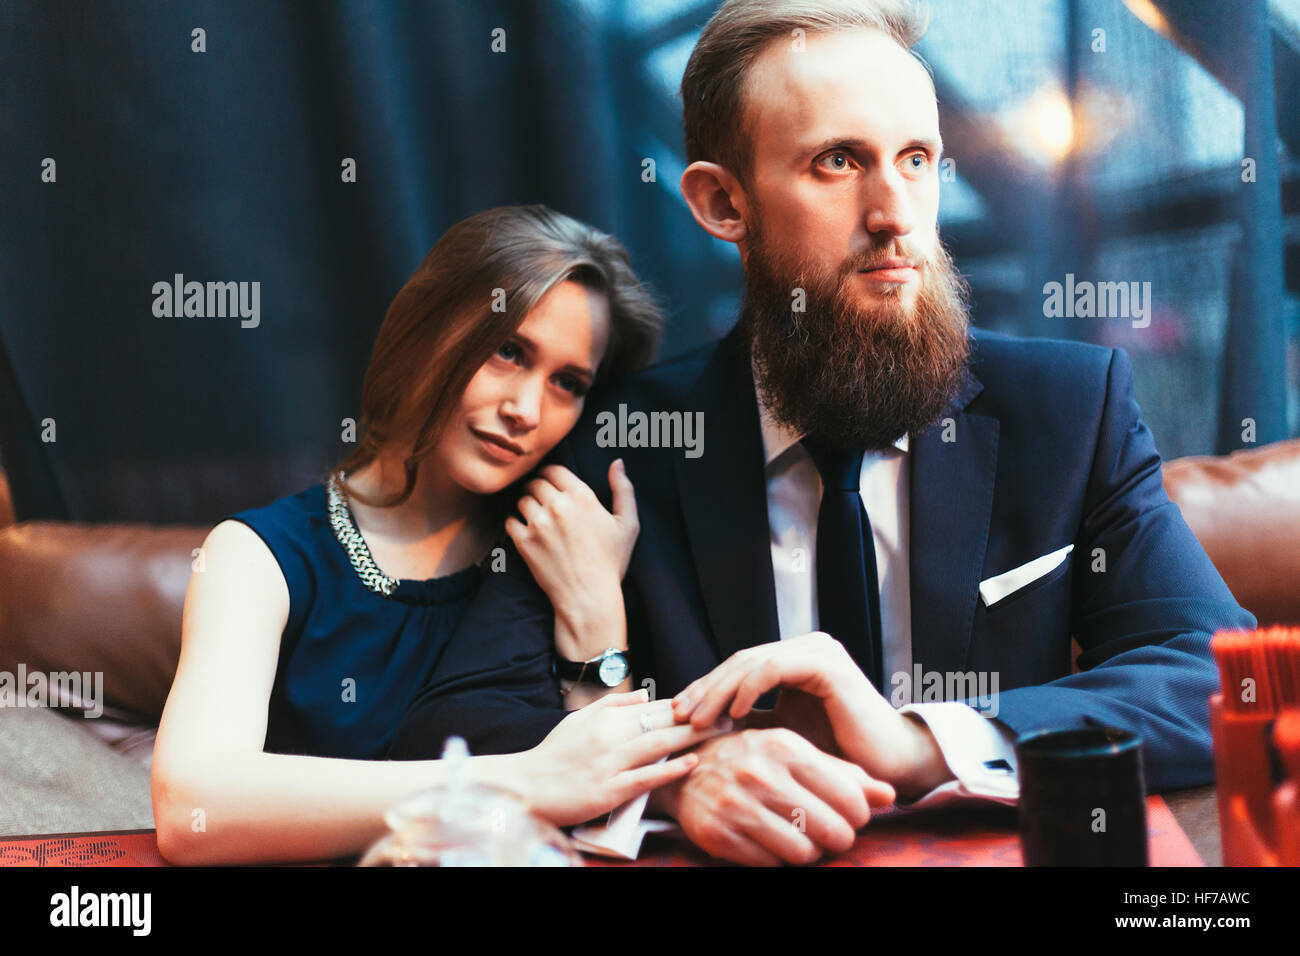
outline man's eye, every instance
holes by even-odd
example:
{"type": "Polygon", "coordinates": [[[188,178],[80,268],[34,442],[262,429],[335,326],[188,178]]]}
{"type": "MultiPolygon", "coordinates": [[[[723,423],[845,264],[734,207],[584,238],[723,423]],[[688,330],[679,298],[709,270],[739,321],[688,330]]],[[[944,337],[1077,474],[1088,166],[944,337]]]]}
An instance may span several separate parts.
{"type": "Polygon", "coordinates": [[[914,153],[904,161],[909,163],[914,171],[922,171],[928,167],[929,160],[926,155],[919,153],[914,153]]]}
{"type": "Polygon", "coordinates": [[[836,171],[842,171],[849,168],[849,158],[847,154],[841,151],[837,151],[824,155],[820,161],[822,165],[826,166],[829,160],[829,165],[826,167],[836,171]]]}
{"type": "Polygon", "coordinates": [[[498,350],[496,354],[510,361],[515,361],[521,357],[522,353],[519,347],[513,342],[507,340],[498,350]]]}

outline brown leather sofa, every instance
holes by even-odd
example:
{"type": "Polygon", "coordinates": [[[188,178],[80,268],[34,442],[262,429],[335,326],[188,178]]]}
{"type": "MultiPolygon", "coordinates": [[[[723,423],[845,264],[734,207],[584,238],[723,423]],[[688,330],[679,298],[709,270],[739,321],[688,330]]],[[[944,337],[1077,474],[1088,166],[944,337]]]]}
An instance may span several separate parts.
{"type": "Polygon", "coordinates": [[[1300,624],[1300,438],[1221,456],[1199,456],[1172,460],[1164,464],[1164,485],[1239,603],[1254,614],[1261,624],[1300,624]]]}
{"type": "MultiPolygon", "coordinates": [[[[56,718],[41,731],[67,733],[66,723],[94,734],[101,743],[143,767],[149,760],[154,730],[162,712],[179,654],[181,611],[195,553],[208,528],[34,522],[14,524],[5,483],[0,472],[0,670],[15,673],[20,661],[31,671],[103,671],[104,716],[98,720],[56,718]]],[[[1164,466],[1165,486],[1239,601],[1262,623],[1300,623],[1300,442],[1300,438],[1221,457],[1173,459],[1164,466]]],[[[31,801],[44,805],[57,796],[58,777],[31,801]]],[[[148,801],[147,773],[133,808],[137,818],[148,801]]],[[[0,832],[21,832],[23,824],[0,819],[0,832]]],[[[58,823],[63,830],[98,828],[58,823]]]]}

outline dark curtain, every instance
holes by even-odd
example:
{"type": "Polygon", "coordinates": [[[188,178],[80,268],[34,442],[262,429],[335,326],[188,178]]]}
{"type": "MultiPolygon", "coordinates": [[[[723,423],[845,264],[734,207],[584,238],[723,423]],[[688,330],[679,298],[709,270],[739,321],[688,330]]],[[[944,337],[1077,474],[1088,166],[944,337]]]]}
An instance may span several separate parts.
{"type": "Polygon", "coordinates": [[[642,157],[627,140],[618,48],[604,22],[564,3],[440,2],[42,2],[0,7],[0,62],[5,72],[0,187],[5,197],[1,335],[17,377],[5,383],[5,455],[21,517],[207,522],[305,486],[346,452],[341,421],[358,415],[360,383],[374,334],[393,295],[447,226],[476,211],[506,203],[543,202],[614,233],[629,246],[640,275],[680,309],[662,355],[710,337],[690,316],[690,275],[674,275],[673,263],[699,256],[707,237],[686,225],[658,185],[642,182],[642,157]],[[260,325],[244,329],[238,319],[156,318],[151,288],[178,273],[198,281],[260,281],[260,325]],[[356,159],[357,183],[340,181],[344,158],[356,159]],[[66,497],[38,495],[54,472],[66,497]],[[55,160],[56,182],[41,182],[44,158],[55,160]],[[205,30],[206,52],[192,52],[194,28],[205,30]],[[492,52],[495,29],[504,29],[505,52],[492,52]],[[53,442],[40,428],[53,421],[53,442]]]}
{"type": "MultiPolygon", "coordinates": [[[[20,518],[207,522],[306,487],[347,452],[342,420],[359,416],[360,379],[386,305],[440,234],[459,218],[497,204],[541,201],[617,235],[671,311],[664,358],[719,335],[734,319],[742,278],[735,249],[710,239],[692,222],[676,190],[683,162],[676,85],[696,34],[717,4],[695,0],[428,0],[424,2],[68,2],[12,0],[0,6],[0,204],[0,448],[20,518]],[[238,318],[155,317],[153,285],[179,274],[187,280],[260,283],[260,325],[245,329],[238,318]],[[356,160],[356,183],[341,181],[344,160],[356,160]],[[204,52],[194,52],[193,30],[203,29],[204,52]],[[505,51],[493,52],[495,30],[504,30],[505,51]]],[[[994,328],[1120,344],[1134,352],[1144,409],[1165,455],[1243,448],[1239,419],[1254,418],[1260,443],[1292,434],[1294,390],[1296,258],[1284,241],[1283,216],[1294,213],[1294,111],[1281,109],[1298,91],[1294,38],[1265,1],[1157,0],[1168,29],[1147,27],[1117,0],[1045,2],[1034,17],[996,20],[1001,3],[934,3],[936,27],[921,49],[934,68],[956,180],[945,184],[944,233],[975,288],[975,321],[994,328]],[[980,69],[999,77],[1047,46],[1048,68],[1074,97],[1109,83],[1151,113],[1200,107],[1179,97],[1183,82],[1150,69],[1154,57],[1177,58],[1218,79],[1244,110],[1244,137],[1229,160],[1200,170],[1187,142],[1167,144],[1191,157],[1180,173],[1142,182],[1081,154],[1046,170],[1007,161],[1017,147],[988,120],[1004,101],[1044,81],[1030,69],[1013,73],[1014,89],[980,95],[980,69]],[[1041,283],[1067,270],[1102,278],[1157,279],[1158,334],[1142,337],[1093,322],[1044,322],[1041,283]],[[1105,61],[1084,52],[1095,24],[1108,26],[1113,55],[1105,61]],[[1112,277],[1128,241],[1154,257],[1112,277]],[[1240,182],[1240,158],[1257,157],[1256,182],[1240,182]],[[1204,285],[1227,255],[1232,277],[1204,285]],[[1026,20],[1044,24],[1044,32],[1016,37],[1026,20]]]]}

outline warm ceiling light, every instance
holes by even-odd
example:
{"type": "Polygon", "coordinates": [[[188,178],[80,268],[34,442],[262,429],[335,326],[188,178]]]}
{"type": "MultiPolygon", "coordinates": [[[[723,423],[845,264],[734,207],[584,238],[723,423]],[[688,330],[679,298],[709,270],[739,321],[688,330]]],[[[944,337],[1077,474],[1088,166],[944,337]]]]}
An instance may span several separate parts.
{"type": "Polygon", "coordinates": [[[1149,28],[1167,37],[1172,36],[1172,30],[1168,21],[1164,15],[1152,0],[1123,0],[1126,7],[1149,28]]]}
{"type": "Polygon", "coordinates": [[[1053,162],[1060,162],[1069,152],[1075,140],[1075,125],[1073,111],[1069,98],[1061,90],[1050,90],[1040,94],[1030,103],[1029,117],[1034,138],[1053,162]]]}

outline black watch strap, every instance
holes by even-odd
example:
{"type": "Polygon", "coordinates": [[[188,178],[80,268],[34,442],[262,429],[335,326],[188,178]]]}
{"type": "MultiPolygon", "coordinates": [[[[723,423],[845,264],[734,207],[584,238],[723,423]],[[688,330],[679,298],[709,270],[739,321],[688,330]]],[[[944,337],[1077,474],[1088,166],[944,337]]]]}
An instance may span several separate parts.
{"type": "MultiPolygon", "coordinates": [[[[608,654],[603,653],[589,661],[573,661],[562,658],[558,655],[554,656],[552,662],[552,671],[557,677],[570,681],[601,686],[606,686],[600,675],[601,664],[608,654]]],[[[620,655],[626,660],[626,651],[615,651],[620,655]]]]}

